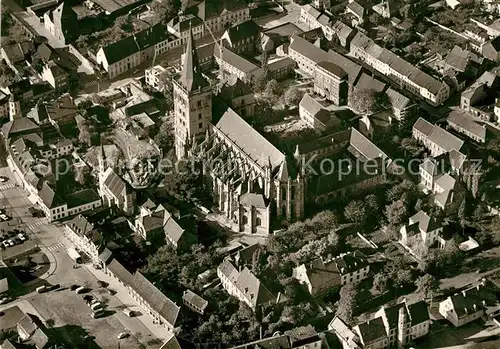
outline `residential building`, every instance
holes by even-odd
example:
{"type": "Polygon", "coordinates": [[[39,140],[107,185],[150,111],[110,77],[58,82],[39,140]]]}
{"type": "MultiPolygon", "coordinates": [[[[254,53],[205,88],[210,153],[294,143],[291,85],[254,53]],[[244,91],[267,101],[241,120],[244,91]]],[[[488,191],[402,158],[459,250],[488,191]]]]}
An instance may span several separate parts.
{"type": "Polygon", "coordinates": [[[462,111],[458,110],[454,110],[447,116],[447,122],[450,127],[456,131],[467,136],[477,142],[482,143],[486,143],[486,125],[484,124],[480,125],[462,111]]]}
{"type": "Polygon", "coordinates": [[[159,65],[149,68],[145,69],[145,83],[150,86],[154,89],[159,92],[164,92],[168,80],[172,78],[172,72],[159,65]]]}
{"type": "Polygon", "coordinates": [[[459,202],[464,192],[456,179],[463,171],[466,156],[454,149],[448,153],[444,153],[435,158],[431,157],[427,158],[419,167],[420,180],[426,191],[434,193],[434,203],[443,210],[450,204],[459,202]]]}
{"type": "Polygon", "coordinates": [[[499,61],[500,59],[500,37],[496,37],[495,39],[489,41],[482,45],[482,55],[486,58],[494,62],[499,61]]]}
{"type": "Polygon", "coordinates": [[[475,54],[458,46],[454,46],[454,48],[450,51],[446,57],[445,62],[445,71],[450,69],[456,72],[465,72],[469,69],[471,65],[476,64],[477,66],[481,66],[484,59],[481,57],[479,57],[475,54]]]}
{"type": "Polygon", "coordinates": [[[367,322],[360,323],[353,327],[348,326],[340,317],[335,317],[327,328],[334,331],[342,345],[344,349],[366,349],[398,347],[402,348],[411,342],[428,334],[431,322],[429,314],[428,306],[424,301],[408,304],[406,300],[391,307],[384,306],[375,313],[367,322]]]}
{"type": "Polygon", "coordinates": [[[459,327],[479,319],[488,320],[492,319],[500,314],[500,303],[498,300],[498,289],[493,283],[485,279],[482,279],[475,284],[472,284],[470,287],[447,298],[443,301],[439,303],[439,313],[456,327],[459,327]]]}
{"type": "Polygon", "coordinates": [[[249,308],[255,311],[260,307],[275,304],[279,301],[279,297],[273,295],[246,266],[242,271],[238,271],[230,261],[226,259],[223,263],[218,266],[217,270],[217,274],[222,283],[222,287],[231,295],[235,297],[249,306],[249,308]]]}
{"type": "Polygon", "coordinates": [[[338,19],[333,25],[332,28],[331,26],[333,32],[338,39],[341,46],[346,48],[349,49],[349,47],[350,43],[356,32],[356,31],[338,19]]]}
{"type": "Polygon", "coordinates": [[[192,22],[192,31],[195,38],[203,37],[211,32],[216,33],[226,29],[235,23],[242,22],[250,19],[250,9],[246,3],[240,0],[204,0],[200,1],[188,1],[183,4],[181,9],[182,14],[172,20],[168,25],[169,32],[179,38],[182,46],[188,41],[190,35],[190,25],[192,22]]]}
{"type": "Polygon", "coordinates": [[[407,114],[410,110],[416,106],[409,98],[403,95],[390,87],[384,92],[387,96],[390,103],[393,114],[396,120],[400,120],[404,119],[407,114]]]}
{"type": "MultiPolygon", "coordinates": [[[[421,210],[409,218],[409,223],[400,228],[400,243],[414,254],[419,255],[418,251],[414,250],[420,247],[431,247],[437,242],[442,241],[443,227],[442,222],[430,216],[424,211],[421,210]]],[[[443,244],[440,245],[444,248],[443,244]]]]}
{"type": "Polygon", "coordinates": [[[153,318],[154,323],[162,326],[171,332],[179,326],[179,320],[180,308],[157,288],[138,271],[132,274],[114,258],[105,268],[106,273],[117,280],[126,289],[129,294],[146,313],[153,318]]]}
{"type": "Polygon", "coordinates": [[[352,16],[351,25],[355,27],[363,23],[366,15],[365,10],[363,6],[357,2],[353,0],[354,1],[349,1],[346,7],[346,14],[348,14],[352,16]]]}
{"type": "Polygon", "coordinates": [[[99,157],[99,167],[98,171],[99,187],[99,194],[102,199],[104,206],[112,206],[114,205],[126,215],[132,215],[135,211],[135,206],[136,196],[135,192],[127,181],[126,181],[107,163],[107,159],[103,145],[101,145],[99,157]]]}
{"type": "Polygon", "coordinates": [[[94,227],[94,225],[87,220],[86,217],[81,214],[64,223],[64,230],[65,236],[72,242],[75,248],[89,256],[94,264],[99,264],[99,255],[104,247],[104,240],[100,231],[94,227]]]}
{"type": "Polygon", "coordinates": [[[214,46],[214,56],[217,63],[222,73],[223,77],[225,77],[233,75],[237,77],[241,80],[246,83],[252,83],[256,78],[262,74],[262,70],[260,67],[235,53],[224,47],[214,46]]]}
{"type": "Polygon", "coordinates": [[[69,74],[53,61],[51,61],[44,65],[42,71],[41,76],[43,80],[48,82],[53,88],[59,91],[64,91],[68,90],[69,86],[69,74]]]}
{"type": "Polygon", "coordinates": [[[288,22],[269,29],[263,29],[261,33],[259,50],[269,52],[275,52],[276,48],[290,42],[290,38],[295,34],[303,33],[303,31],[293,23],[288,22]]]}
{"type": "Polygon", "coordinates": [[[391,0],[383,0],[383,1],[377,4],[372,7],[373,11],[377,13],[383,17],[384,18],[390,18],[394,16],[398,12],[398,8],[395,3],[391,0]]]}
{"type": "Polygon", "coordinates": [[[208,305],[208,301],[207,301],[196,294],[190,290],[185,290],[187,291],[184,291],[182,299],[183,299],[183,304],[191,310],[202,315],[204,314],[206,309],[208,305]]]}
{"type": "Polygon", "coordinates": [[[65,45],[69,44],[76,40],[79,36],[79,28],[77,15],[70,5],[63,2],[57,7],[45,13],[43,22],[45,27],[54,37],[65,45]]]}
{"type": "MultiPolygon", "coordinates": [[[[222,176],[220,171],[216,168],[211,169],[205,168],[204,177],[209,188],[213,189],[213,195],[219,209],[229,221],[235,231],[253,234],[268,235],[270,231],[271,207],[276,207],[274,218],[291,220],[301,217],[303,213],[304,188],[300,175],[292,177],[284,155],[245,121],[232,109],[219,104],[222,110],[213,115],[212,110],[212,90],[208,82],[200,71],[196,51],[192,45],[192,35],[188,42],[180,79],[174,80],[175,142],[177,159],[182,159],[187,156],[196,156],[210,163],[225,149],[228,153],[228,161],[235,161],[232,165],[234,170],[230,177],[222,176]],[[212,119],[219,120],[212,124],[212,119]]],[[[224,50],[224,61],[227,56],[224,50]]]]}
{"type": "Polygon", "coordinates": [[[269,60],[267,67],[270,77],[275,80],[280,81],[292,76],[297,65],[295,61],[288,57],[280,57],[280,58],[269,60]]]}
{"type": "Polygon", "coordinates": [[[311,325],[295,328],[283,332],[283,334],[277,333],[270,337],[261,339],[247,343],[232,347],[230,349],[240,349],[263,348],[290,349],[296,349],[323,348],[336,349],[336,347],[329,347],[326,345],[326,341],[322,335],[317,333],[311,325]]]}
{"type": "Polygon", "coordinates": [[[325,61],[321,61],[316,66],[314,76],[314,92],[333,102],[334,104],[339,106],[347,104],[348,88],[347,73],[337,65],[331,62],[325,61]]]}
{"type": "Polygon", "coordinates": [[[236,23],[225,31],[221,38],[228,47],[234,52],[238,54],[251,54],[256,52],[257,47],[260,36],[261,31],[261,27],[252,20],[248,18],[248,20],[241,22],[236,23]]]}
{"type": "Polygon", "coordinates": [[[297,62],[299,69],[310,76],[314,76],[316,69],[316,65],[321,62],[330,62],[338,66],[347,73],[349,86],[353,86],[361,72],[361,67],[346,57],[339,54],[331,50],[327,52],[316,46],[300,36],[294,35],[291,39],[291,43],[289,47],[289,56],[297,62]]]}
{"type": "Polygon", "coordinates": [[[0,90],[0,118],[9,119],[11,122],[15,118],[21,114],[20,103],[15,96],[0,90]]]}
{"type": "Polygon", "coordinates": [[[413,130],[412,132],[413,138],[422,143],[430,152],[432,157],[436,157],[442,154],[447,153],[453,150],[460,151],[464,143],[462,140],[436,125],[432,124],[420,117],[413,126],[413,130]]]}
{"type": "Polygon", "coordinates": [[[497,92],[500,87],[500,77],[494,72],[490,71],[486,71],[468,88],[461,94],[461,99],[460,108],[465,111],[470,113],[477,117],[487,121],[491,120],[493,116],[491,112],[491,107],[495,102],[495,97],[497,96],[497,92]]]}
{"type": "Polygon", "coordinates": [[[449,98],[450,88],[447,84],[433,77],[410,64],[403,59],[387,49],[381,47],[363,33],[358,32],[351,41],[350,50],[351,55],[363,61],[381,73],[387,76],[401,85],[401,87],[418,96],[432,105],[436,106],[441,104],[449,98]]]}
{"type": "Polygon", "coordinates": [[[299,113],[301,120],[305,122],[308,126],[316,130],[323,131],[329,128],[334,128],[340,126],[341,122],[334,114],[333,112],[325,108],[317,101],[308,94],[305,94],[299,104],[299,113]]]}
{"type": "Polygon", "coordinates": [[[299,22],[301,22],[308,26],[309,30],[317,28],[321,27],[320,26],[317,20],[321,13],[320,11],[308,4],[301,7],[299,22]]]}
{"type": "Polygon", "coordinates": [[[124,38],[100,48],[96,55],[96,61],[108,74],[109,78],[113,78],[139,66],[143,62],[151,60],[156,56],[165,52],[170,48],[169,35],[161,24],[157,24],[153,26],[130,36],[124,38]]]}
{"type": "Polygon", "coordinates": [[[323,294],[328,291],[346,284],[354,282],[356,283],[368,277],[370,266],[365,256],[360,251],[355,251],[342,254],[329,261],[324,261],[318,258],[307,264],[301,264],[293,270],[292,276],[307,288],[309,292],[312,296],[317,296],[323,294]]]}
{"type": "Polygon", "coordinates": [[[314,0],[313,3],[315,8],[322,10],[329,10],[331,6],[331,0],[314,0]]]}
{"type": "Polygon", "coordinates": [[[15,44],[3,46],[0,50],[1,57],[3,58],[9,67],[16,75],[21,75],[23,69],[26,64],[26,61],[29,61],[31,56],[35,53],[35,47],[33,41],[23,41],[15,44]]]}

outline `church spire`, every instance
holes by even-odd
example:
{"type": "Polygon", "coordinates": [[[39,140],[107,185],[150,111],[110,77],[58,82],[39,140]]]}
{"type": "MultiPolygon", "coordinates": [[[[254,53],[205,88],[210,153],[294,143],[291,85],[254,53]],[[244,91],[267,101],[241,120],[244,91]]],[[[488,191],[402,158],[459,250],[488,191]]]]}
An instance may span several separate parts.
{"type": "Polygon", "coordinates": [[[196,89],[205,87],[209,85],[207,81],[203,76],[200,68],[197,54],[196,49],[194,46],[194,40],[191,25],[190,23],[188,41],[187,39],[186,49],[184,57],[181,75],[179,83],[190,92],[196,89]]]}

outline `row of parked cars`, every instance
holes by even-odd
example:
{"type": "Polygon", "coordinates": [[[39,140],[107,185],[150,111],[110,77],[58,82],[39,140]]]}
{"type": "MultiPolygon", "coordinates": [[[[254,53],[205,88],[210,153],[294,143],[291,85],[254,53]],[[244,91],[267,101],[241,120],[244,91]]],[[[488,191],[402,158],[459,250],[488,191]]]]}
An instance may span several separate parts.
{"type": "Polygon", "coordinates": [[[5,249],[16,245],[21,244],[27,240],[28,238],[27,234],[17,229],[10,231],[7,233],[0,236],[0,248],[5,249]]]}

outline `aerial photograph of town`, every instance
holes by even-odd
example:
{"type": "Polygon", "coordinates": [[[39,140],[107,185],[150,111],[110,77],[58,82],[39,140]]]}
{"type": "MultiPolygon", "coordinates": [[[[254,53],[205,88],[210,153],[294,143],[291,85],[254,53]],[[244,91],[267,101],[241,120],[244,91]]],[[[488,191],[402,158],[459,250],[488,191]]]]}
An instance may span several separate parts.
{"type": "Polygon", "coordinates": [[[0,349],[500,349],[500,0],[1,0],[0,32],[0,349]]]}

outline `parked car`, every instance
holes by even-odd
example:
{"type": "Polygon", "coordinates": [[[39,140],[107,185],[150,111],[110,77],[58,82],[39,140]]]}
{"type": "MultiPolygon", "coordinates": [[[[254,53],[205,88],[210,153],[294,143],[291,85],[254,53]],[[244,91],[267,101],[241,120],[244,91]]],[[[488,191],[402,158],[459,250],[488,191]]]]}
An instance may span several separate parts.
{"type": "Polygon", "coordinates": [[[4,183],[8,181],[9,178],[4,176],[0,176],[0,183],[4,183]]]}
{"type": "Polygon", "coordinates": [[[97,282],[99,286],[99,287],[106,288],[108,285],[109,284],[103,281],[99,280],[97,282]]]}
{"type": "Polygon", "coordinates": [[[10,220],[9,219],[9,217],[8,216],[4,214],[0,214],[0,219],[4,221],[10,220]]]}
{"type": "Polygon", "coordinates": [[[8,297],[3,297],[5,298],[0,299],[0,305],[3,304],[5,304],[12,300],[12,299],[8,297]]]}
{"type": "Polygon", "coordinates": [[[129,336],[129,334],[127,333],[121,332],[123,333],[119,333],[117,336],[117,339],[123,339],[129,336]]]}
{"type": "Polygon", "coordinates": [[[2,246],[4,246],[6,248],[10,247],[10,245],[7,240],[6,240],[2,242],[2,246]]]}
{"type": "Polygon", "coordinates": [[[91,305],[91,307],[92,311],[96,311],[104,309],[103,308],[103,307],[102,303],[98,302],[91,305]]]}
{"type": "Polygon", "coordinates": [[[11,239],[7,240],[7,242],[9,245],[10,246],[15,246],[15,242],[11,239]]]}
{"type": "Polygon", "coordinates": [[[48,291],[48,287],[44,285],[36,288],[37,293],[42,293],[48,291]]]}
{"type": "Polygon", "coordinates": [[[83,286],[82,286],[80,287],[79,287],[75,290],[77,294],[80,294],[85,292],[86,290],[87,289],[83,286]]]}
{"type": "Polygon", "coordinates": [[[96,319],[103,315],[104,313],[103,309],[99,309],[101,310],[98,310],[94,312],[92,312],[92,318],[96,319]]]}
{"type": "Polygon", "coordinates": [[[25,242],[23,241],[26,241],[26,238],[24,234],[22,233],[20,233],[17,235],[17,239],[18,237],[21,241],[25,242]]]}
{"type": "Polygon", "coordinates": [[[135,316],[135,312],[134,311],[127,308],[123,310],[123,313],[129,317],[133,317],[135,316]]]}

